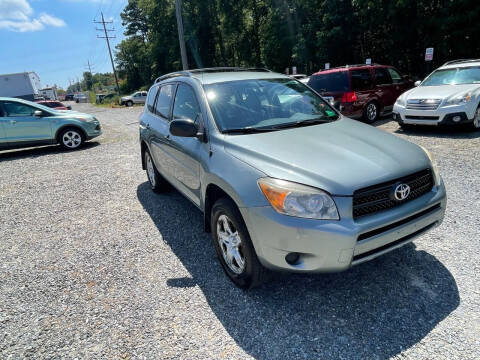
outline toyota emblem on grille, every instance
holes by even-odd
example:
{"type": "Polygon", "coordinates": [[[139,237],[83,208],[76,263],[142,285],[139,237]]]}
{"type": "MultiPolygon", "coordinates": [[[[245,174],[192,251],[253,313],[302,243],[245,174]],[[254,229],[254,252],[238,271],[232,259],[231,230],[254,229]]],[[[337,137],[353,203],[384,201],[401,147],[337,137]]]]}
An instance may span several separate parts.
{"type": "Polygon", "coordinates": [[[394,196],[397,201],[400,201],[405,200],[410,194],[410,190],[411,192],[410,186],[406,184],[400,184],[396,186],[394,190],[394,196]]]}

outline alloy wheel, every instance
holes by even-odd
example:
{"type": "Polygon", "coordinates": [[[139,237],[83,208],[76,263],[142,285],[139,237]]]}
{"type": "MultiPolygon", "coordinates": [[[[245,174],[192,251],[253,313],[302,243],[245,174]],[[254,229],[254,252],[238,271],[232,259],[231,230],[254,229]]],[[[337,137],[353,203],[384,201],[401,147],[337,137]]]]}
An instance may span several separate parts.
{"type": "Polygon", "coordinates": [[[374,121],[377,115],[377,108],[375,104],[371,103],[367,106],[367,116],[370,121],[374,121]]]}
{"type": "Polygon", "coordinates": [[[156,185],[155,173],[155,169],[150,155],[147,151],[145,154],[146,165],[147,171],[147,175],[152,187],[154,188],[156,185]]]}
{"type": "Polygon", "coordinates": [[[80,134],[76,131],[72,130],[69,130],[63,134],[62,141],[63,143],[67,148],[74,149],[80,146],[82,142],[82,138],[80,134]]]}
{"type": "Polygon", "coordinates": [[[245,259],[242,248],[242,241],[237,229],[235,227],[230,219],[225,215],[223,214],[219,216],[217,223],[217,240],[226,264],[231,271],[236,274],[241,274],[244,272],[246,265],[245,259]]]}

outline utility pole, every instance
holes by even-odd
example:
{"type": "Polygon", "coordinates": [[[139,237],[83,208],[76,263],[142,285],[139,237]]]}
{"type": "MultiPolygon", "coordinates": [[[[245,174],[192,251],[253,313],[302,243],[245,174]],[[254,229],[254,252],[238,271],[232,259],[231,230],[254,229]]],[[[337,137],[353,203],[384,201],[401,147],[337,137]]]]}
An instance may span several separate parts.
{"type": "Polygon", "coordinates": [[[188,70],[188,63],[185,44],[184,35],[183,23],[182,16],[182,0],[175,0],[176,13],[177,23],[179,41],[180,45],[181,57],[182,62],[183,70],[188,70]]]}
{"type": "Polygon", "coordinates": [[[91,65],[88,59],[87,61],[87,65],[85,65],[89,71],[90,74],[93,75],[92,68],[94,66],[92,63],[91,65]]]}
{"type": "Polygon", "coordinates": [[[108,29],[106,28],[106,24],[110,24],[114,22],[110,21],[106,22],[104,19],[103,11],[101,14],[102,20],[100,21],[94,21],[94,23],[103,25],[103,29],[100,29],[96,28],[97,31],[103,31],[105,36],[101,36],[97,35],[97,38],[101,38],[106,39],[108,49],[110,57],[112,67],[115,79],[117,91],[117,92],[120,97],[120,92],[117,75],[113,59],[110,44],[110,39],[115,38],[115,36],[109,36],[107,32],[114,31],[114,29],[108,29]]]}

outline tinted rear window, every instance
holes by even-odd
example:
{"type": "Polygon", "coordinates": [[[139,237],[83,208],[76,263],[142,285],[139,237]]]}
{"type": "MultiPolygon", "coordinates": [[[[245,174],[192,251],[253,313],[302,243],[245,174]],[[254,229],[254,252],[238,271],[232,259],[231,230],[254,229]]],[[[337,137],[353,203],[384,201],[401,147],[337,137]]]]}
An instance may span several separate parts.
{"type": "Polygon", "coordinates": [[[370,70],[366,69],[365,70],[361,69],[363,70],[352,70],[351,73],[352,86],[352,90],[355,91],[367,90],[372,88],[372,80],[370,70]]]}
{"type": "Polygon", "coordinates": [[[346,71],[342,71],[330,73],[314,75],[309,79],[308,85],[318,92],[344,92],[349,91],[349,84],[348,75],[346,71]]]}

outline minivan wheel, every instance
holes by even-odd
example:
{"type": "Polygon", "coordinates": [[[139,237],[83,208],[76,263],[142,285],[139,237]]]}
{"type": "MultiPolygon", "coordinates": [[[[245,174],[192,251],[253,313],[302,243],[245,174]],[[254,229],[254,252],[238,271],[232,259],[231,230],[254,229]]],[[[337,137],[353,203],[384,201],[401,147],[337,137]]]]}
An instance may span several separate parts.
{"type": "Polygon", "coordinates": [[[144,154],[145,160],[145,165],[147,176],[150,186],[153,191],[158,193],[163,191],[165,187],[165,181],[162,177],[157,170],[150,153],[147,149],[144,154]]]}
{"type": "Polygon", "coordinates": [[[378,119],[379,113],[378,105],[374,102],[369,102],[371,103],[368,103],[364,110],[364,115],[363,117],[365,122],[369,124],[373,123],[378,119]]]}
{"type": "Polygon", "coordinates": [[[242,217],[236,205],[229,198],[221,198],[212,206],[211,226],[213,239],[218,258],[227,276],[240,288],[247,289],[258,286],[264,282],[268,276],[268,272],[266,268],[261,265],[259,261],[242,217]]]}
{"type": "Polygon", "coordinates": [[[70,128],[62,131],[59,137],[59,141],[61,146],[66,149],[71,150],[77,149],[83,144],[84,140],[83,134],[79,130],[70,128]]]}

